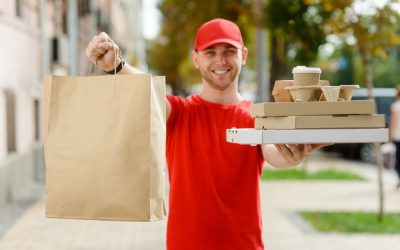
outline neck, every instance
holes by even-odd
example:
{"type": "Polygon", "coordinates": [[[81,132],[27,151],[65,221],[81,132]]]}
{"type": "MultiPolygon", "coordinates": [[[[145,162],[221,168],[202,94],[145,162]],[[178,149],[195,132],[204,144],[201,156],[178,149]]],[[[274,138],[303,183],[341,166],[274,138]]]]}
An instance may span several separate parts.
{"type": "Polygon", "coordinates": [[[243,99],[238,92],[238,83],[236,82],[231,84],[227,89],[221,90],[216,89],[212,87],[203,80],[203,89],[200,94],[200,97],[205,100],[209,102],[217,103],[222,104],[234,104],[238,103],[243,100],[243,99]]]}

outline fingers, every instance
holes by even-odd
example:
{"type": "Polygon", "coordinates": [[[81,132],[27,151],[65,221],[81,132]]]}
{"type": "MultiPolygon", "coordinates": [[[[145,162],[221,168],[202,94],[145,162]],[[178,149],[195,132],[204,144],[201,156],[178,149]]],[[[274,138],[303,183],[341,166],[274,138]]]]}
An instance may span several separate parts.
{"type": "Polygon", "coordinates": [[[289,144],[286,146],[288,146],[293,156],[293,161],[297,161],[296,162],[300,161],[305,157],[304,150],[305,149],[303,144],[289,144]]]}
{"type": "Polygon", "coordinates": [[[321,147],[330,145],[332,144],[275,144],[275,146],[277,150],[288,162],[292,164],[292,163],[295,164],[305,159],[311,153],[315,150],[321,148],[321,147]]]}
{"type": "Polygon", "coordinates": [[[99,40],[104,42],[106,41],[111,42],[113,42],[112,40],[107,33],[103,32],[102,32],[98,35],[98,39],[101,39],[99,40]]]}
{"type": "Polygon", "coordinates": [[[323,147],[332,145],[335,143],[326,143],[322,144],[311,144],[312,146],[312,151],[316,150],[323,147]]]}
{"type": "Polygon", "coordinates": [[[93,62],[95,62],[98,58],[102,54],[100,50],[99,51],[95,50],[97,49],[97,40],[95,40],[95,37],[94,37],[87,47],[85,51],[86,56],[93,62]]]}
{"type": "Polygon", "coordinates": [[[106,41],[108,42],[99,42],[95,47],[94,45],[92,49],[93,50],[89,51],[97,57],[100,57],[108,51],[110,50],[114,50],[114,44],[110,42],[106,41]]]}
{"type": "Polygon", "coordinates": [[[85,52],[87,56],[90,60],[94,62],[96,61],[106,53],[110,50],[114,50],[115,48],[116,52],[118,52],[118,48],[112,40],[105,32],[102,32],[98,35],[93,37],[86,49],[85,52]]]}
{"type": "Polygon", "coordinates": [[[304,144],[303,149],[303,153],[304,157],[306,157],[314,150],[313,145],[314,144],[304,144]]]}
{"type": "Polygon", "coordinates": [[[282,144],[275,144],[275,146],[279,153],[283,155],[287,155],[285,153],[285,149],[283,147],[286,145],[282,144]]]}
{"type": "Polygon", "coordinates": [[[302,161],[304,158],[308,156],[311,151],[312,153],[312,145],[310,144],[276,144],[275,146],[280,154],[289,162],[294,163],[302,161]]]}
{"type": "Polygon", "coordinates": [[[110,50],[116,49],[115,44],[112,42],[106,41],[108,42],[102,42],[98,43],[98,45],[96,49],[96,51],[97,51],[103,54],[107,51],[110,50]]]}
{"type": "Polygon", "coordinates": [[[294,162],[295,160],[294,154],[288,146],[289,145],[283,144],[276,144],[275,146],[280,154],[290,162],[294,162]]]}
{"type": "Polygon", "coordinates": [[[101,32],[96,38],[95,36],[97,43],[96,48],[96,52],[103,54],[107,51],[112,49],[116,49],[115,43],[113,41],[105,32],[101,32]]]}
{"type": "Polygon", "coordinates": [[[315,150],[316,150],[322,147],[331,145],[334,143],[326,143],[322,144],[304,144],[303,154],[306,156],[307,156],[315,150]]]}

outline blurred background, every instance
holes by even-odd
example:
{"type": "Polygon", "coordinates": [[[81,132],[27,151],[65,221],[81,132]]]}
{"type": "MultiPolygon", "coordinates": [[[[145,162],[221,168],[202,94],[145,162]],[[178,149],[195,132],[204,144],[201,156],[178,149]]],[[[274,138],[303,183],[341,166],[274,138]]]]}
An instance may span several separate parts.
{"type": "MultiPolygon", "coordinates": [[[[291,79],[291,68],[297,65],[303,65],[320,67],[323,73],[321,79],[329,80],[331,85],[348,84],[358,84],[363,88],[372,89],[375,97],[383,99],[382,104],[378,101],[378,112],[386,114],[389,121],[389,106],[395,99],[395,88],[400,82],[400,2],[396,0],[221,0],[215,1],[183,0],[0,0],[0,209],[18,197],[32,193],[31,183],[44,182],[43,138],[43,76],[48,75],[88,75],[90,64],[84,53],[85,48],[94,35],[102,31],[107,32],[119,46],[126,61],[142,70],[157,75],[165,75],[171,93],[184,96],[199,92],[201,79],[197,71],[192,67],[190,57],[196,30],[203,22],[219,17],[234,21],[240,26],[250,57],[241,75],[239,86],[241,95],[256,102],[269,101],[274,82],[278,79],[291,79]]],[[[357,152],[346,156],[352,158],[361,158],[363,154],[369,157],[372,151],[361,152],[361,145],[355,145],[357,152]]],[[[355,96],[368,97],[367,93],[361,89],[355,96]]],[[[347,149],[339,149],[346,153],[351,152],[347,149]]]]}

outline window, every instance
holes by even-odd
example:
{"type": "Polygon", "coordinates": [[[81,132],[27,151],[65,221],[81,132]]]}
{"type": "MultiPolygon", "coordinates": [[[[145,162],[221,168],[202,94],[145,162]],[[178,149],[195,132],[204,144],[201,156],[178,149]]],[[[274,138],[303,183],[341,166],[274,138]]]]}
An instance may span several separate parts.
{"type": "Polygon", "coordinates": [[[87,15],[85,14],[90,14],[91,10],[91,7],[90,0],[79,0],[78,5],[79,15],[82,16],[87,15]]]}
{"type": "Polygon", "coordinates": [[[18,17],[22,17],[22,0],[16,0],[15,2],[16,12],[16,16],[18,17]]]}
{"type": "Polygon", "coordinates": [[[57,63],[59,62],[59,39],[57,37],[53,37],[51,41],[51,56],[52,62],[57,63]]]}
{"type": "Polygon", "coordinates": [[[34,137],[35,141],[39,141],[40,137],[40,104],[39,100],[35,99],[34,102],[34,137]]]}
{"type": "Polygon", "coordinates": [[[4,92],[6,103],[6,121],[7,143],[7,153],[17,152],[16,151],[17,147],[16,146],[16,115],[15,96],[14,94],[11,90],[7,89],[4,92]]]}

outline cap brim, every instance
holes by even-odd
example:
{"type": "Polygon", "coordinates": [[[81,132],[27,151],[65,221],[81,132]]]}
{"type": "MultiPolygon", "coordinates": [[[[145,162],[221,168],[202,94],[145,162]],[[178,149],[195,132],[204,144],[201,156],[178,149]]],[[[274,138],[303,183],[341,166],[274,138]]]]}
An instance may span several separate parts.
{"type": "Polygon", "coordinates": [[[230,39],[222,38],[220,39],[216,39],[196,48],[196,49],[200,51],[203,50],[207,49],[207,48],[216,44],[226,43],[231,45],[237,48],[243,48],[243,44],[240,43],[236,41],[230,39]]]}

